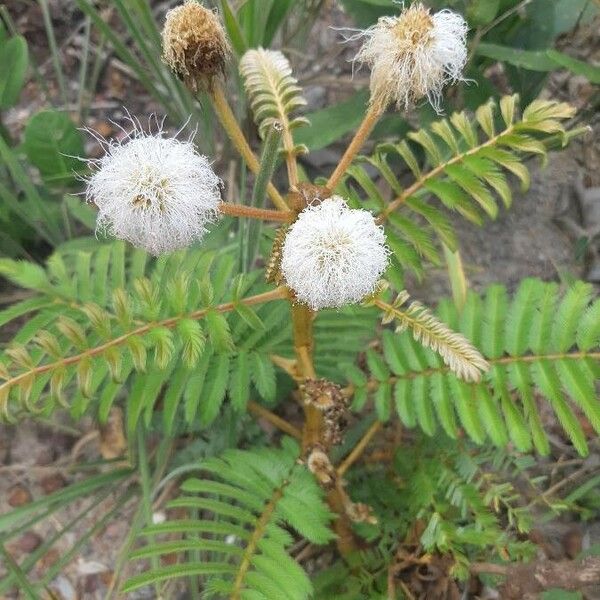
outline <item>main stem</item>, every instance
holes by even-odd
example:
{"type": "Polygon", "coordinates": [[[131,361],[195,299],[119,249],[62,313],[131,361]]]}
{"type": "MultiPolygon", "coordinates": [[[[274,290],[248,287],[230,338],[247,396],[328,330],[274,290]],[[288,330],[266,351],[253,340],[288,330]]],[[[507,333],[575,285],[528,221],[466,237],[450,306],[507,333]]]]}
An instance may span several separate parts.
{"type": "MultiPolygon", "coordinates": [[[[315,379],[316,375],[313,364],[312,356],[314,344],[313,335],[313,328],[314,312],[304,304],[291,304],[294,338],[294,345],[297,361],[298,376],[302,379],[315,379]]],[[[306,418],[303,433],[303,451],[307,451],[319,442],[323,424],[323,414],[314,406],[305,404],[304,409],[306,418]]]]}
{"type": "MultiPolygon", "coordinates": [[[[258,159],[253,152],[244,135],[232,110],[225,96],[223,88],[219,82],[215,82],[214,86],[211,90],[210,94],[217,117],[236,148],[250,169],[255,175],[259,173],[260,169],[260,164],[258,159]]],[[[281,210],[287,211],[288,207],[285,201],[272,183],[268,183],[267,192],[274,205],[281,210]]]]}
{"type": "Polygon", "coordinates": [[[380,105],[372,104],[369,108],[362,122],[332,175],[330,177],[326,185],[329,190],[333,192],[357,154],[361,149],[378,121],[382,113],[380,105]]]}
{"type": "MultiPolygon", "coordinates": [[[[297,369],[300,379],[315,379],[316,375],[313,363],[314,340],[313,335],[313,322],[316,314],[306,306],[299,304],[292,304],[292,316],[294,336],[294,345],[297,361],[297,369]]],[[[339,479],[334,488],[327,493],[328,504],[337,516],[333,526],[337,536],[337,546],[341,556],[347,556],[356,550],[356,540],[346,510],[346,495],[339,479]]],[[[321,441],[324,425],[323,413],[312,405],[304,405],[305,421],[302,436],[303,455],[307,454],[311,449],[321,441]]]]}

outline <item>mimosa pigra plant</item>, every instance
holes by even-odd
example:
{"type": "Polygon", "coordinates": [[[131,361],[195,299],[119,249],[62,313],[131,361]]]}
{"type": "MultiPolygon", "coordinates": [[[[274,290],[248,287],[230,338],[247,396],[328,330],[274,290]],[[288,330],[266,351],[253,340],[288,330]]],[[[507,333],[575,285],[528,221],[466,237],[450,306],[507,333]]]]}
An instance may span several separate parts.
{"type": "Polygon", "coordinates": [[[386,140],[365,157],[359,154],[380,117],[390,106],[405,111],[426,100],[439,110],[443,86],[460,82],[467,57],[465,20],[449,9],[433,14],[418,2],[355,36],[364,41],[355,60],[371,68],[371,99],[360,126],[328,180],[307,181],[297,159],[308,150],[294,141],[295,129],[311,125],[297,112],[306,104],[286,57],[279,51],[252,48],[240,59],[239,70],[263,145],[260,156],[255,154],[227,100],[226,79],[231,48],[217,14],[190,0],[168,12],[163,33],[163,59],[191,91],[208,95],[220,123],[255,179],[251,204],[222,201],[222,181],[190,141],[167,136],[159,125],[146,132],[133,117],[130,132],[120,143],[102,140],[106,155],[90,163],[86,200],[97,207],[98,245],[92,250],[58,249],[44,269],[31,263],[1,260],[0,273],[36,294],[2,313],[3,322],[36,313],[18,333],[0,362],[0,411],[7,421],[64,407],[75,417],[94,413],[104,422],[117,402],[125,406],[127,435],[134,440],[139,427],[158,427],[163,436],[215,426],[229,405],[237,423],[249,412],[282,431],[281,448],[233,449],[198,464],[199,477],[186,480],[171,507],[188,511],[189,517],[150,525],[142,533],[151,542],[131,552],[131,558],[152,560],[152,568],[128,580],[124,592],[184,575],[217,598],[308,598],[314,589],[306,573],[286,552],[296,535],[318,546],[334,540],[340,557],[350,560],[380,533],[382,548],[393,537],[399,513],[421,524],[411,530],[424,555],[450,554],[453,576],[467,575],[470,548],[494,548],[505,561],[525,554],[497,522],[508,514],[516,531],[527,530],[526,518],[512,500],[513,490],[479,478],[480,462],[462,463],[458,444],[548,454],[549,444],[538,402],[549,405],[577,450],[585,456],[588,444],[579,413],[600,433],[600,410],[594,388],[600,354],[600,306],[589,285],[578,281],[564,291],[556,284],[526,279],[511,297],[503,286],[492,286],[480,296],[468,290],[456,235],[445,211],[454,211],[478,225],[512,202],[511,174],[527,189],[529,173],[524,159],[567,143],[578,131],[566,131],[562,123],[575,113],[569,105],[545,100],[534,101],[520,115],[515,95],[482,105],[473,116],[457,112],[399,140],[386,140]],[[406,429],[419,428],[430,441],[443,436],[445,463],[426,445],[422,466],[438,487],[426,497],[402,492],[381,472],[381,493],[352,499],[347,484],[370,444],[382,435],[394,412],[406,429]],[[422,277],[425,264],[442,265],[444,256],[451,276],[453,301],[442,301],[436,313],[410,299],[403,285],[406,269],[422,277]],[[287,172],[287,186],[278,189],[271,181],[281,156],[287,172]],[[366,426],[348,436],[352,413],[362,413],[366,426]],[[473,522],[459,527],[452,507],[473,515],[473,522]],[[157,557],[177,553],[177,563],[160,567],[157,557]],[[300,423],[286,402],[298,403],[304,414],[300,423]],[[400,164],[414,176],[409,182],[397,175],[400,164]],[[237,233],[218,237],[223,224],[237,233]]]}

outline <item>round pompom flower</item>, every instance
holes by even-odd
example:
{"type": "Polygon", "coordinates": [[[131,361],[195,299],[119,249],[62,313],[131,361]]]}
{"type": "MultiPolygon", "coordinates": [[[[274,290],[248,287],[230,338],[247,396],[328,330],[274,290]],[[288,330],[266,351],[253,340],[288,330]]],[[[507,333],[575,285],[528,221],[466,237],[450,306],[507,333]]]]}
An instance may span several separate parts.
{"type": "Polygon", "coordinates": [[[395,17],[381,17],[374,26],[359,34],[366,39],[355,60],[369,65],[371,69],[371,102],[383,109],[391,102],[395,102],[399,108],[406,108],[422,98],[427,97],[435,109],[439,110],[442,89],[447,84],[460,80],[467,58],[466,38],[468,27],[462,16],[446,9],[432,15],[421,3],[415,3],[395,17]]]}
{"type": "Polygon", "coordinates": [[[281,261],[281,270],[288,286],[294,291],[298,300],[308,305],[314,310],[341,306],[361,301],[367,295],[373,292],[388,263],[388,256],[383,229],[377,225],[371,213],[361,209],[350,209],[341,197],[334,196],[318,204],[310,205],[301,212],[297,220],[291,227],[284,242],[281,261]]]}
{"type": "Polygon", "coordinates": [[[192,143],[162,136],[161,131],[154,135],[147,134],[135,127],[123,142],[105,142],[106,154],[99,160],[89,161],[94,171],[87,180],[86,199],[98,206],[97,229],[129,242],[156,256],[183,248],[202,238],[206,231],[206,225],[216,220],[220,198],[220,180],[213,171],[207,158],[197,153],[192,143]]]}

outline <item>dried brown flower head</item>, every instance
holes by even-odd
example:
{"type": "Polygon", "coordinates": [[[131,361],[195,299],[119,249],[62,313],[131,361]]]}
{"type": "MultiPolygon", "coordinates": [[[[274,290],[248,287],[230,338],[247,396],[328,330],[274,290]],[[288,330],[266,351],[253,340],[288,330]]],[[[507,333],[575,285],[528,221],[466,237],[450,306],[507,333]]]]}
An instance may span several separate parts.
{"type": "Polygon", "coordinates": [[[308,469],[314,474],[319,483],[325,487],[329,487],[333,485],[335,481],[335,470],[328,456],[322,449],[316,447],[313,448],[308,457],[307,462],[308,469]]]}
{"type": "Polygon", "coordinates": [[[308,379],[302,384],[301,389],[303,393],[304,403],[313,405],[321,411],[326,411],[337,407],[346,405],[346,400],[338,385],[325,379],[308,379]]]}
{"type": "Polygon", "coordinates": [[[226,62],[230,49],[223,27],[217,15],[212,11],[202,6],[194,0],[187,0],[184,4],[174,8],[167,13],[165,24],[162,34],[163,44],[163,59],[184,83],[195,93],[199,87],[210,87],[215,77],[219,76],[224,74],[226,62]]]}
{"type": "Polygon", "coordinates": [[[304,403],[310,405],[314,406],[323,413],[324,427],[322,437],[322,441],[326,447],[340,444],[348,424],[348,419],[349,415],[347,401],[339,386],[324,379],[310,380],[304,382],[301,387],[304,403]]]}
{"type": "Polygon", "coordinates": [[[359,523],[366,523],[374,525],[378,523],[376,516],[374,515],[371,507],[363,503],[354,503],[350,502],[345,507],[346,513],[352,522],[359,523]]]}

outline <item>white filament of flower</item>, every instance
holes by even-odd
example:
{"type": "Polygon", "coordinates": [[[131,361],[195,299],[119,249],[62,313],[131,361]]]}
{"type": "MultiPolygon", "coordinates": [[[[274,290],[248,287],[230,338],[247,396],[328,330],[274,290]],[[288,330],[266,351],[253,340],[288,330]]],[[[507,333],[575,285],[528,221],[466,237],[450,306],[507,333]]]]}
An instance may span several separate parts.
{"type": "Polygon", "coordinates": [[[341,197],[335,196],[318,204],[311,205],[304,210],[288,232],[283,248],[281,266],[282,272],[288,285],[295,293],[298,300],[309,305],[314,310],[341,306],[361,301],[367,295],[373,292],[388,263],[388,256],[383,229],[377,225],[371,213],[362,209],[351,209],[341,197]]]}
{"type": "Polygon", "coordinates": [[[408,107],[426,96],[434,108],[439,111],[442,90],[445,85],[460,80],[467,58],[466,38],[468,27],[462,16],[446,9],[432,15],[421,3],[415,3],[395,17],[382,17],[374,26],[354,36],[367,38],[354,60],[367,64],[371,69],[371,101],[382,108],[394,101],[400,109],[408,107]]]}
{"type": "Polygon", "coordinates": [[[87,181],[86,198],[98,206],[97,229],[129,242],[154,255],[164,254],[187,246],[203,237],[206,232],[206,225],[217,219],[220,196],[220,182],[206,157],[199,154],[191,142],[163,136],[161,131],[153,135],[144,133],[133,119],[134,127],[123,142],[105,142],[106,154],[99,160],[89,161],[94,171],[87,181]]]}

